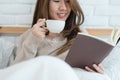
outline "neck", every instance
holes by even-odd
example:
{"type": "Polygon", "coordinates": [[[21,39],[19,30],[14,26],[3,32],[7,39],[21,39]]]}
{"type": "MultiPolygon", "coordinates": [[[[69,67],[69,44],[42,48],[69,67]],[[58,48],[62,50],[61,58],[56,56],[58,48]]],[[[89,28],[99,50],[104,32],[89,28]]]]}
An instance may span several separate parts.
{"type": "Polygon", "coordinates": [[[52,33],[50,32],[48,36],[47,34],[47,38],[53,39],[54,38],[60,36],[60,34],[58,33],[52,33]]]}

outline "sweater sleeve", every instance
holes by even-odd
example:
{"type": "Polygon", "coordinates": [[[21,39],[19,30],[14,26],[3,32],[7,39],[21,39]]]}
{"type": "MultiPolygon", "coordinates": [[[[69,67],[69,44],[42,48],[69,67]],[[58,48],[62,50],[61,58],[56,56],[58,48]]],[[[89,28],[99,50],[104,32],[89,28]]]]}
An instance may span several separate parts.
{"type": "Polygon", "coordinates": [[[15,54],[16,54],[15,60],[10,64],[13,64],[23,61],[30,59],[36,56],[37,52],[38,45],[41,43],[41,39],[36,37],[36,36],[33,35],[31,29],[29,29],[29,30],[22,34],[18,39],[16,50],[15,54]]]}

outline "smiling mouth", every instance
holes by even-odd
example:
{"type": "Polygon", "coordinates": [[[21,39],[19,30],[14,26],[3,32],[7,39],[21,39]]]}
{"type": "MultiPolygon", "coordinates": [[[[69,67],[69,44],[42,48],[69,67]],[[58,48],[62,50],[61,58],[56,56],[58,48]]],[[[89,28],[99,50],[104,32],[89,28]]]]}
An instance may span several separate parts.
{"type": "Polygon", "coordinates": [[[57,14],[59,18],[65,18],[66,14],[67,13],[61,13],[57,14]]]}

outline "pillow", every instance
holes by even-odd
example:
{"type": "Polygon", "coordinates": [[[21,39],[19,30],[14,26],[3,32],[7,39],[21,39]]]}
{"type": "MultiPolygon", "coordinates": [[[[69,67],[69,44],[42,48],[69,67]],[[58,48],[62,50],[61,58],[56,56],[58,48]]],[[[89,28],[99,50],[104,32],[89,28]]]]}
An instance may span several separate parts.
{"type": "Polygon", "coordinates": [[[7,67],[9,60],[10,56],[12,53],[14,48],[14,44],[13,43],[8,41],[3,38],[0,38],[0,69],[3,68],[7,67]]]}

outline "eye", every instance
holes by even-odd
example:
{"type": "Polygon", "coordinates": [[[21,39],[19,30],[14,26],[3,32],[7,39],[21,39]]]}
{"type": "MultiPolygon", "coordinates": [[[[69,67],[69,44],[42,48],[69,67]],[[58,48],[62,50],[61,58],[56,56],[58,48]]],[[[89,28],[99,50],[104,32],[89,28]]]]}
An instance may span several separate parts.
{"type": "Polygon", "coordinates": [[[60,0],[52,0],[55,2],[60,2],[60,0]]]}
{"type": "Polygon", "coordinates": [[[66,0],[67,3],[71,2],[69,1],[71,0],[66,0]]]}

